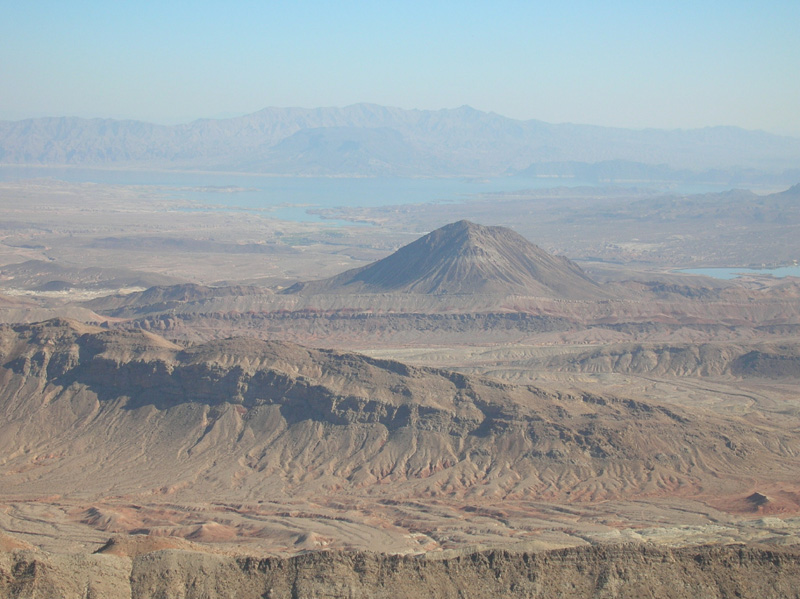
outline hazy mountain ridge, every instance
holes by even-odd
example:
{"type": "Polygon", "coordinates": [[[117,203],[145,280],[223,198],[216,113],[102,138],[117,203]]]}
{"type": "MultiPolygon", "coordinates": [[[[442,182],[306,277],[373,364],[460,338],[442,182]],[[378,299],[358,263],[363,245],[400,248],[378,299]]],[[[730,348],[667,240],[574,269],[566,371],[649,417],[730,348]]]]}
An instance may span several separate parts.
{"type": "Polygon", "coordinates": [[[800,139],[729,127],[716,127],[694,130],[637,130],[570,124],[551,124],[533,120],[521,121],[464,107],[440,110],[407,110],[360,103],[342,108],[268,108],[247,116],[218,120],[201,120],[174,126],[106,119],[46,118],[0,123],[0,163],[27,164],[225,169],[279,174],[432,176],[473,175],[495,175],[527,169],[533,163],[627,161],[695,170],[738,167],[778,172],[796,168],[800,158],[800,139]]]}

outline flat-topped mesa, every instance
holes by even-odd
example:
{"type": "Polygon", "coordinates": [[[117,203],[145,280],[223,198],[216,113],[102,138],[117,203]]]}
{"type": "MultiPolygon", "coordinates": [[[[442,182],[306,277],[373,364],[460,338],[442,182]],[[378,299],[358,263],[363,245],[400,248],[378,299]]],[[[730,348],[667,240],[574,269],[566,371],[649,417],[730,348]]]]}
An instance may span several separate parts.
{"type": "Polygon", "coordinates": [[[450,294],[482,294],[542,296],[569,299],[591,299],[603,294],[600,287],[575,264],[566,258],[549,254],[511,229],[497,226],[483,226],[464,220],[444,226],[430,233],[381,260],[367,266],[350,270],[328,279],[296,284],[283,293],[324,294],[385,293],[450,294]]]}

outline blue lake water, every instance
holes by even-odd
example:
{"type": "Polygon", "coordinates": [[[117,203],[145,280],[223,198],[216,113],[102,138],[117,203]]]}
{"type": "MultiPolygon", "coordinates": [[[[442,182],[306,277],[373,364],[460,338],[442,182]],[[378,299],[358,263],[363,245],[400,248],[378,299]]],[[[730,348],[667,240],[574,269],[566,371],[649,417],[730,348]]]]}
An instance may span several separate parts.
{"type": "MultiPolygon", "coordinates": [[[[364,207],[435,202],[460,202],[478,193],[513,191],[526,188],[555,186],[552,180],[505,177],[489,179],[445,178],[431,179],[387,178],[287,177],[240,173],[220,173],[119,170],[72,168],[1,166],[0,181],[46,178],[72,182],[149,186],[156,187],[174,197],[196,201],[205,205],[268,211],[277,218],[299,221],[319,220],[319,215],[307,212],[312,208],[349,207],[364,207]]],[[[578,181],[562,181],[560,185],[580,186],[578,181]]]]}
{"type": "Polygon", "coordinates": [[[786,266],[784,267],[755,269],[740,267],[712,268],[684,269],[677,271],[682,273],[703,275],[719,279],[730,280],[743,275],[770,275],[779,278],[788,277],[786,276],[800,277],[800,266],[786,266]]]}
{"type": "MultiPolygon", "coordinates": [[[[336,207],[368,207],[437,202],[462,202],[477,194],[561,187],[590,186],[594,184],[572,179],[538,178],[516,176],[487,178],[441,178],[423,179],[399,178],[287,177],[240,173],[220,173],[94,169],[63,167],[31,167],[0,165],[0,181],[46,178],[72,182],[151,186],[178,199],[192,200],[207,206],[267,211],[274,217],[294,221],[318,221],[320,217],[309,210],[336,207]]],[[[693,188],[672,190],[687,193],[699,191],[722,191],[721,187],[700,190],[693,188]]]]}

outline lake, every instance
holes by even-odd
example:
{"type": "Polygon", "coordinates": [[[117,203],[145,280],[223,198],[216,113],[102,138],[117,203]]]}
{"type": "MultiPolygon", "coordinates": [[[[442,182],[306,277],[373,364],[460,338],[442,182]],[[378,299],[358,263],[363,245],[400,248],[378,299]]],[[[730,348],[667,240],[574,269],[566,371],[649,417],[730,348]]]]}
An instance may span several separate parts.
{"type": "MultiPolygon", "coordinates": [[[[267,211],[276,218],[299,222],[320,220],[319,216],[308,211],[315,208],[348,207],[370,207],[437,202],[464,202],[477,194],[563,187],[596,186],[595,184],[573,179],[539,178],[516,176],[485,178],[365,178],[329,177],[291,177],[238,173],[124,170],[0,165],[0,181],[8,181],[45,178],[77,183],[89,183],[151,186],[178,199],[192,200],[207,206],[267,211]]],[[[723,191],[722,187],[703,187],[693,185],[682,190],[679,185],[670,191],[692,193],[703,191],[723,191]]]]}

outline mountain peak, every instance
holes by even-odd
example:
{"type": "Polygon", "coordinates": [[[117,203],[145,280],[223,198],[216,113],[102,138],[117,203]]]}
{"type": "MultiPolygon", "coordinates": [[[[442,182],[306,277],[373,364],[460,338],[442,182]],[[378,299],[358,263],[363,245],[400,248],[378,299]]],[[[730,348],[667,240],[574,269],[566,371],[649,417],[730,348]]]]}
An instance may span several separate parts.
{"type": "Polygon", "coordinates": [[[439,230],[444,231],[463,231],[461,230],[471,231],[469,230],[475,231],[481,229],[486,229],[487,227],[482,226],[465,219],[463,219],[452,223],[451,223],[440,228],[439,230]]]}
{"type": "Polygon", "coordinates": [[[431,232],[384,259],[362,268],[351,270],[330,279],[292,286],[286,293],[316,294],[321,293],[413,293],[439,295],[460,294],[526,295],[580,299],[598,296],[599,287],[585,275],[579,267],[564,257],[552,256],[511,229],[495,226],[484,226],[462,219],[431,232]]]}

